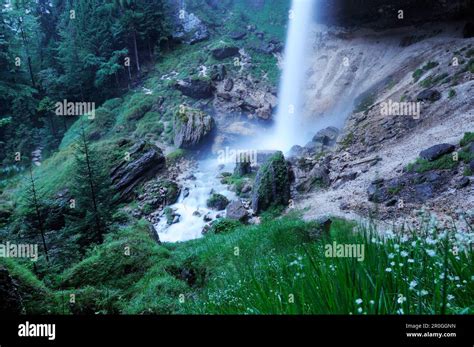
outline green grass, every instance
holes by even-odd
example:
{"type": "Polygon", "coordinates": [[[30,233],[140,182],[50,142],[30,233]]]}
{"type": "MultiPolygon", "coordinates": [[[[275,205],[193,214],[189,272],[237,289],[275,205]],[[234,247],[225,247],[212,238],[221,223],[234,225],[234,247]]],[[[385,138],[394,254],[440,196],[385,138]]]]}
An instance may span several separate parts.
{"type": "Polygon", "coordinates": [[[414,172],[422,173],[433,170],[448,170],[455,168],[459,163],[459,161],[453,160],[453,154],[447,154],[433,161],[429,161],[425,159],[419,158],[413,163],[407,164],[407,171],[410,172],[416,171],[414,172]]]}
{"type": "Polygon", "coordinates": [[[428,71],[434,68],[440,64],[437,62],[431,61],[427,63],[422,67],[418,69],[413,72],[412,76],[415,82],[416,82],[428,71]]]}
{"type": "Polygon", "coordinates": [[[268,221],[257,227],[236,228],[232,233],[220,235],[210,235],[204,239],[177,247],[176,252],[194,252],[200,255],[204,267],[212,269],[207,286],[196,296],[188,297],[184,310],[189,313],[226,314],[398,314],[472,313],[474,289],[472,251],[460,245],[458,255],[451,254],[455,233],[450,231],[448,242],[438,231],[428,228],[419,234],[413,233],[405,238],[394,236],[383,240],[370,229],[363,228],[353,231],[354,223],[338,220],[334,223],[330,234],[311,243],[307,237],[312,225],[289,217],[278,220],[268,221]],[[364,246],[365,251],[363,262],[353,258],[326,258],[326,246],[334,241],[344,244],[358,244],[364,246]],[[447,279],[446,284],[442,279],[444,275],[447,279]],[[448,304],[443,305],[444,298],[448,304]]]}

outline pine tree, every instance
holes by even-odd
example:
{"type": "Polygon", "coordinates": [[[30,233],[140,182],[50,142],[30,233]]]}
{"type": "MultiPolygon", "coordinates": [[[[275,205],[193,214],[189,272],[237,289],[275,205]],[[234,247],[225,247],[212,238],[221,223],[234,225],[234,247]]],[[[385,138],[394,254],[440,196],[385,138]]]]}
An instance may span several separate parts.
{"type": "MultiPolygon", "coordinates": [[[[46,261],[49,263],[48,247],[47,246],[45,234],[45,225],[43,217],[44,211],[44,207],[40,199],[41,195],[40,190],[37,185],[31,166],[30,165],[29,171],[28,182],[28,186],[26,190],[26,199],[25,220],[25,224],[34,231],[39,233],[45,254],[46,261]]],[[[31,234],[31,230],[30,232],[27,234],[31,234]]]]}
{"type": "Polygon", "coordinates": [[[113,200],[109,175],[100,158],[98,153],[91,147],[87,139],[84,127],[81,124],[81,131],[79,140],[76,146],[74,172],[72,191],[75,200],[74,204],[83,218],[77,219],[74,223],[76,229],[79,234],[79,243],[82,248],[91,244],[98,244],[102,242],[104,233],[107,231],[107,227],[110,220],[110,211],[113,200]]]}

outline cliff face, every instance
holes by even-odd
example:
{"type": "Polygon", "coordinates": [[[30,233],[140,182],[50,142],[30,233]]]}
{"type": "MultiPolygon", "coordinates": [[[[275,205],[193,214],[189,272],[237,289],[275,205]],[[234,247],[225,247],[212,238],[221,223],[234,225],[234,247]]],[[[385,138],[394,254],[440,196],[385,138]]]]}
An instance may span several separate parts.
{"type": "Polygon", "coordinates": [[[474,0],[320,0],[320,11],[316,15],[318,21],[325,24],[330,24],[346,26],[361,26],[384,29],[392,27],[396,27],[441,20],[445,21],[450,20],[469,19],[474,18],[474,0]],[[398,10],[403,10],[404,20],[398,18],[398,10]]]}

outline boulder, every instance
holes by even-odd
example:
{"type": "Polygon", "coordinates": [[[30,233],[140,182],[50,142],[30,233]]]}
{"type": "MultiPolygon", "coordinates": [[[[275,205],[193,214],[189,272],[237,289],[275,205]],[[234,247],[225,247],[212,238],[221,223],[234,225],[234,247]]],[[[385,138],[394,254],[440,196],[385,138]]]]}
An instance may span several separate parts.
{"type": "Polygon", "coordinates": [[[322,152],[324,148],[323,149],[323,144],[319,142],[309,141],[304,147],[305,150],[310,154],[317,154],[322,152]]]}
{"type": "Polygon", "coordinates": [[[227,73],[224,65],[213,65],[210,77],[214,81],[223,81],[225,78],[227,73]]]}
{"type": "Polygon", "coordinates": [[[256,177],[253,190],[252,201],[252,207],[255,213],[258,213],[264,211],[273,206],[283,205],[284,206],[288,205],[290,198],[290,173],[289,167],[284,157],[282,152],[279,151],[274,154],[268,160],[259,170],[256,177]]]}
{"type": "Polygon", "coordinates": [[[180,108],[175,116],[174,123],[174,145],[180,148],[192,148],[202,143],[202,142],[211,132],[214,126],[214,121],[212,117],[199,110],[188,108],[180,108]]]}
{"type": "Polygon", "coordinates": [[[424,159],[429,161],[433,161],[439,158],[444,155],[452,152],[455,150],[455,146],[450,144],[442,143],[444,144],[438,144],[431,147],[420,152],[419,156],[424,159]]]}
{"type": "Polygon", "coordinates": [[[194,99],[204,99],[212,97],[213,93],[213,88],[211,82],[206,80],[200,79],[187,79],[176,82],[175,87],[178,90],[184,95],[190,97],[194,99]]]}
{"type": "Polygon", "coordinates": [[[229,35],[231,39],[236,40],[241,40],[246,37],[246,32],[244,31],[235,31],[237,32],[233,32],[229,35]]]}
{"type": "Polygon", "coordinates": [[[329,174],[330,174],[330,170],[327,162],[321,162],[313,167],[307,175],[301,180],[297,181],[296,186],[297,191],[302,192],[306,192],[310,191],[313,187],[317,186],[321,187],[325,187],[329,186],[331,182],[329,174]]]}
{"type": "Polygon", "coordinates": [[[248,212],[240,200],[235,200],[237,201],[232,201],[226,208],[226,218],[240,221],[245,222],[248,218],[248,212]]]}
{"type": "Polygon", "coordinates": [[[434,189],[435,191],[433,184],[426,182],[427,183],[418,184],[414,186],[414,193],[418,201],[423,202],[433,197],[434,195],[434,189]]]}
{"type": "Polygon", "coordinates": [[[224,196],[220,194],[214,193],[213,193],[206,203],[208,208],[210,208],[219,211],[226,209],[227,205],[229,204],[229,200],[224,196]]]}
{"type": "Polygon", "coordinates": [[[123,160],[114,168],[112,170],[110,174],[114,187],[119,194],[119,201],[124,201],[130,198],[135,187],[156,175],[160,171],[166,167],[166,160],[161,149],[154,145],[142,141],[131,148],[129,152],[130,154],[130,160],[123,160]]]}
{"type": "Polygon", "coordinates": [[[224,47],[218,48],[212,50],[211,53],[214,58],[218,60],[223,60],[230,57],[237,56],[239,53],[239,47],[229,46],[228,47],[224,47]]]}
{"type": "Polygon", "coordinates": [[[417,101],[428,101],[433,102],[439,100],[441,97],[441,93],[438,91],[434,89],[427,89],[425,90],[424,90],[417,95],[417,101]]]}
{"type": "Polygon", "coordinates": [[[369,201],[377,203],[381,203],[386,201],[390,199],[390,197],[391,197],[387,188],[384,184],[385,183],[383,179],[377,179],[372,182],[371,183],[367,191],[369,201]]]}
{"type": "Polygon", "coordinates": [[[335,127],[331,126],[321,130],[316,133],[312,140],[314,142],[323,144],[325,146],[332,146],[336,144],[336,141],[339,134],[339,130],[335,127]]]}
{"type": "Polygon", "coordinates": [[[16,284],[6,268],[0,266],[0,311],[3,317],[12,316],[23,314],[23,307],[22,300],[16,284]]]}
{"type": "Polygon", "coordinates": [[[173,39],[178,42],[182,42],[190,45],[206,40],[210,37],[208,27],[194,14],[181,9],[180,9],[175,11],[177,15],[174,19],[174,26],[175,30],[172,34],[173,39]]]}

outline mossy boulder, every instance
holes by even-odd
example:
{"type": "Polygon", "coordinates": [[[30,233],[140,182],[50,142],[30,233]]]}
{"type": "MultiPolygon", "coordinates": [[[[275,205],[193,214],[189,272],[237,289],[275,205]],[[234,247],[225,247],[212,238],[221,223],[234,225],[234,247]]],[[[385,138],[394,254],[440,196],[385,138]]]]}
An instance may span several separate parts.
{"type": "Polygon", "coordinates": [[[289,167],[284,157],[282,152],[278,151],[268,159],[268,160],[259,170],[256,177],[253,190],[252,203],[252,207],[255,213],[258,213],[269,209],[270,207],[282,205],[284,206],[288,205],[290,198],[290,182],[289,167]]]}
{"type": "Polygon", "coordinates": [[[229,200],[224,196],[223,195],[214,193],[207,201],[207,205],[209,208],[214,209],[220,211],[225,209],[229,203],[229,200]]]}
{"type": "Polygon", "coordinates": [[[192,148],[202,143],[205,138],[210,134],[214,126],[214,121],[212,117],[199,110],[181,106],[175,115],[174,124],[174,144],[179,148],[192,148]]]}

